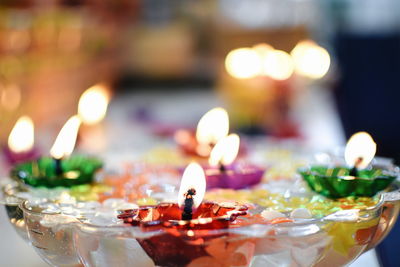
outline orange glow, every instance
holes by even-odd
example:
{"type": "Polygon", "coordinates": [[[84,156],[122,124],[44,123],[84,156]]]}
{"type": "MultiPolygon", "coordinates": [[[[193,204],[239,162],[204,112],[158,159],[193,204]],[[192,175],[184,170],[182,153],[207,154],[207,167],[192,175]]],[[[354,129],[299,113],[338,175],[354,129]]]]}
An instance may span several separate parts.
{"type": "Polygon", "coordinates": [[[12,111],[18,108],[20,104],[21,100],[21,92],[20,88],[16,85],[12,84],[12,85],[7,86],[3,91],[1,95],[1,104],[3,108],[9,111],[12,111]]]}

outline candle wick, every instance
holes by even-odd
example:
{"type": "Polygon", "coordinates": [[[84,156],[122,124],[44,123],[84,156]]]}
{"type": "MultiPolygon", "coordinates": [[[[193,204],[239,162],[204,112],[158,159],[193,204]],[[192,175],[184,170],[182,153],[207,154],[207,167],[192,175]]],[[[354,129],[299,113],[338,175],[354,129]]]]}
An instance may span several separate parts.
{"type": "Polygon", "coordinates": [[[193,209],[194,201],[193,196],[196,195],[196,190],[193,188],[191,188],[184,194],[185,198],[184,204],[184,208],[182,214],[182,220],[192,220],[193,214],[193,209]]]}
{"type": "Polygon", "coordinates": [[[357,177],[358,175],[358,168],[361,163],[362,163],[363,159],[362,157],[358,157],[356,161],[355,162],[354,166],[350,171],[350,176],[352,176],[357,177]]]}
{"type": "Polygon", "coordinates": [[[62,175],[63,171],[61,163],[62,162],[62,158],[53,158],[54,162],[55,174],[58,176],[62,175]]]}
{"type": "Polygon", "coordinates": [[[219,169],[221,173],[225,173],[226,172],[226,168],[224,164],[220,162],[219,163],[219,169]]]}

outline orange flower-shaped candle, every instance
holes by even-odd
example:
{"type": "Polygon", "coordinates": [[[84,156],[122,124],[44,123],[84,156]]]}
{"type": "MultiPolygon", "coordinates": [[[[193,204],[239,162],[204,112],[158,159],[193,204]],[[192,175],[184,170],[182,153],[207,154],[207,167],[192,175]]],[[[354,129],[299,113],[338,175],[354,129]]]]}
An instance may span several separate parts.
{"type": "Polygon", "coordinates": [[[126,210],[117,216],[126,223],[140,228],[144,234],[143,238],[138,238],[138,241],[142,247],[158,266],[185,266],[203,257],[215,257],[213,247],[221,242],[231,248],[221,255],[236,253],[236,248],[241,247],[233,241],[230,241],[226,238],[234,234],[226,232],[231,227],[237,227],[235,221],[238,216],[243,216],[247,215],[248,208],[245,206],[226,203],[202,202],[206,186],[204,172],[200,165],[192,163],[186,169],[183,175],[181,186],[178,198],[178,203],[164,203],[154,206],[145,206],[138,209],[126,210]]]}

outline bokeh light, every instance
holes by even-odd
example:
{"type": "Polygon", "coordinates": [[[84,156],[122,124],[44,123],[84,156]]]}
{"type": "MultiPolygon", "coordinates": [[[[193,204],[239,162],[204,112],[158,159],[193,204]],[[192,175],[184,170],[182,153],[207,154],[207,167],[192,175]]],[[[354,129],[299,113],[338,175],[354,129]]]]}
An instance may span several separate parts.
{"type": "Polygon", "coordinates": [[[330,66],[330,58],[329,54],[326,49],[318,45],[314,42],[310,40],[306,40],[298,43],[292,51],[291,54],[295,65],[295,69],[298,74],[314,79],[319,79],[323,77],[328,71],[330,66]]]}

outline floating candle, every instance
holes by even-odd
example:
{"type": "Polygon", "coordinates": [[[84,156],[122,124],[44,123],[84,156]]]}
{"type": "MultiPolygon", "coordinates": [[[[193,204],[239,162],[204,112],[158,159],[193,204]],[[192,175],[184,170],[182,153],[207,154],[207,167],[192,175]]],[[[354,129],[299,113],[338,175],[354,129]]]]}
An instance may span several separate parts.
{"type": "Polygon", "coordinates": [[[206,187],[205,176],[201,166],[195,163],[191,163],[186,169],[183,176],[178,197],[178,204],[172,203],[164,203],[154,206],[145,206],[138,209],[132,209],[123,211],[118,217],[128,224],[141,227],[145,231],[149,232],[156,231],[156,235],[149,234],[146,238],[137,239],[139,243],[146,252],[158,266],[185,266],[189,263],[198,258],[209,255],[208,244],[215,240],[219,240],[229,234],[216,231],[217,230],[228,229],[235,221],[237,217],[247,214],[247,207],[230,203],[224,203],[202,202],[206,187]]]}
{"type": "Polygon", "coordinates": [[[82,122],[78,140],[81,148],[92,153],[99,153],[105,150],[107,143],[106,133],[104,125],[101,121],[106,117],[107,109],[110,99],[109,88],[104,84],[97,84],[86,90],[80,97],[78,105],[78,115],[82,122]]]}
{"type": "Polygon", "coordinates": [[[200,205],[205,193],[206,187],[206,182],[204,172],[201,166],[195,163],[191,163],[185,170],[182,177],[181,184],[178,196],[178,203],[180,207],[183,207],[182,219],[187,220],[192,218],[193,209],[195,209],[200,205]]]}
{"type": "Polygon", "coordinates": [[[68,187],[81,184],[91,183],[94,177],[94,173],[103,165],[99,159],[82,156],[70,156],[74,148],[78,131],[81,121],[77,116],[72,116],[67,122],[61,130],[55,142],[50,151],[51,157],[42,157],[37,160],[25,162],[15,166],[11,172],[11,177],[26,184],[36,187],[41,186],[49,187],[64,186],[68,187]]]}
{"type": "Polygon", "coordinates": [[[84,92],[81,97],[78,104],[78,114],[84,124],[93,125],[98,123],[103,120],[106,114],[109,101],[108,91],[105,85],[99,84],[91,87],[84,92]]]}
{"type": "Polygon", "coordinates": [[[370,135],[364,132],[359,132],[352,136],[348,142],[345,151],[345,160],[350,167],[344,166],[327,166],[315,165],[308,167],[299,169],[299,172],[312,190],[325,196],[331,198],[338,198],[350,196],[366,196],[371,197],[380,191],[385,190],[399,175],[398,168],[392,165],[377,167],[369,163],[373,160],[376,150],[376,145],[370,135]]]}
{"type": "Polygon", "coordinates": [[[229,132],[229,118],[227,113],[225,109],[218,107],[212,109],[205,114],[203,116],[199,121],[197,128],[196,133],[191,132],[186,130],[181,130],[177,131],[175,135],[175,139],[178,144],[184,152],[190,155],[196,155],[202,157],[208,157],[211,150],[214,145],[222,138],[226,136],[229,132]]]}
{"type": "Polygon", "coordinates": [[[239,136],[235,134],[232,134],[220,140],[215,146],[211,152],[209,160],[209,165],[205,166],[205,170],[207,181],[207,189],[216,188],[226,188],[239,189],[248,187],[259,183],[265,171],[266,170],[255,165],[242,162],[234,162],[239,152],[240,140],[239,136]]]}
{"type": "Polygon", "coordinates": [[[18,119],[9,136],[8,141],[8,146],[3,149],[6,161],[10,164],[20,163],[21,162],[35,159],[39,156],[38,150],[34,146],[34,126],[33,122],[29,116],[23,116],[18,119]]]}
{"type": "Polygon", "coordinates": [[[348,165],[352,167],[350,174],[352,176],[358,176],[358,169],[362,168],[366,168],[373,159],[375,155],[376,151],[376,144],[372,138],[368,133],[364,132],[358,132],[351,137],[348,141],[345,150],[345,160],[348,165]]]}

